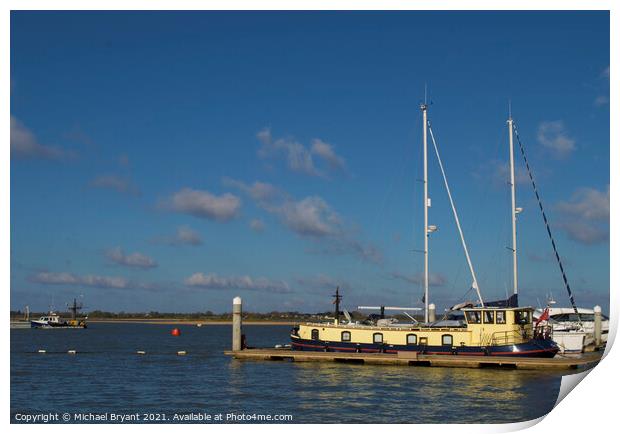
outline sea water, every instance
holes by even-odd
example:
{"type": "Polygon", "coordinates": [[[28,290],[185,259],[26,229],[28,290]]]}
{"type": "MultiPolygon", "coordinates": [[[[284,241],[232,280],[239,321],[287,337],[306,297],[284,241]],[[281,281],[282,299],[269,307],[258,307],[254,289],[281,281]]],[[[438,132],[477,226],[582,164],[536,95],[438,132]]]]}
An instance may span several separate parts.
{"type": "MultiPolygon", "coordinates": [[[[242,422],[313,423],[501,423],[522,421],[537,418],[549,412],[556,401],[563,372],[338,364],[326,363],[293,363],[285,361],[239,361],[223,354],[231,346],[231,325],[179,326],[147,324],[91,323],[88,329],[11,329],[11,422],[43,422],[102,423],[238,423],[242,422]],[[171,336],[172,327],[180,328],[181,336],[171,336]],[[177,351],[187,351],[186,355],[177,355],[177,351]],[[68,350],[76,350],[76,354],[68,354],[68,350]]],[[[250,346],[265,347],[288,343],[290,326],[245,325],[244,330],[250,346]]]]}

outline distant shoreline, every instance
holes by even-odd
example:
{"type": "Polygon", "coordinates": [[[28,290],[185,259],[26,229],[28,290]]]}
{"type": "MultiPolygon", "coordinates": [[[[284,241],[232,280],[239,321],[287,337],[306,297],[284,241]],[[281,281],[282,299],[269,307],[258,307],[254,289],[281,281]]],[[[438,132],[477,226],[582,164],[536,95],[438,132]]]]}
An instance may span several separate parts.
{"type": "MultiPolygon", "coordinates": [[[[226,320],[219,321],[215,320],[194,320],[169,318],[151,319],[135,319],[127,318],[123,319],[101,318],[89,318],[87,323],[124,323],[147,324],[170,325],[191,325],[195,326],[199,324],[204,326],[221,325],[232,325],[232,321],[226,320]]],[[[247,320],[242,323],[248,325],[294,325],[300,323],[297,321],[275,321],[247,320]]]]}

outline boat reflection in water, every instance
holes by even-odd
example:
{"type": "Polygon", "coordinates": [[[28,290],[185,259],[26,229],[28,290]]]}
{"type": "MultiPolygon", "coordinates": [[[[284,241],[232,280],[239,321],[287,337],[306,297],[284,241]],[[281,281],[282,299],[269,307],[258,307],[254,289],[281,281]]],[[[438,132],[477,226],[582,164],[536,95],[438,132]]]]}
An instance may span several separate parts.
{"type": "Polygon", "coordinates": [[[544,373],[532,371],[503,370],[499,380],[497,370],[458,368],[430,368],[424,367],[352,365],[316,363],[295,363],[294,386],[301,411],[312,411],[319,401],[324,422],[354,422],[427,423],[478,423],[515,422],[533,419],[545,415],[553,408],[558,395],[561,375],[556,373],[544,373]],[[346,419],[343,415],[357,414],[356,418],[346,419]]]}

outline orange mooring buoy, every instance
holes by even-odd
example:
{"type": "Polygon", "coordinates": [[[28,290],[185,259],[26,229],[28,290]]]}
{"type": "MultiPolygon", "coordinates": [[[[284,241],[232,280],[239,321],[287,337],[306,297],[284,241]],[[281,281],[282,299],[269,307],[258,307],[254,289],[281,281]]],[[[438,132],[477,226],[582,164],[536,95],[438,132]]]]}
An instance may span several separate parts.
{"type": "Polygon", "coordinates": [[[180,336],[181,333],[179,329],[177,328],[173,328],[171,331],[171,335],[174,336],[180,336]]]}

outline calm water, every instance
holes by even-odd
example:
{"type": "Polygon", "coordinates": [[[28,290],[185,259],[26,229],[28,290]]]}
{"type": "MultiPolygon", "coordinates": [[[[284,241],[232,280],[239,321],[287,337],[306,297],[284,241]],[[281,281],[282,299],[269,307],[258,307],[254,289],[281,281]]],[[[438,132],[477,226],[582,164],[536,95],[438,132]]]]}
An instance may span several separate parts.
{"type": "MultiPolygon", "coordinates": [[[[231,326],[181,326],[181,337],[170,336],[171,325],[93,324],[87,330],[11,330],[11,413],[13,422],[16,414],[59,413],[166,413],[169,422],[174,413],[236,414],[291,415],[296,423],[490,423],[513,422],[536,418],[549,412],[556,400],[561,378],[560,373],[551,373],[488,369],[460,369],[278,362],[236,361],[222,354],[230,347],[231,326]],[[66,355],[67,349],[77,349],[78,355],[66,355]],[[176,356],[177,350],[187,350],[188,356],[176,356]],[[136,350],[147,350],[147,356],[135,355],[136,350]],[[37,349],[47,349],[47,354],[36,354],[37,349]]],[[[251,346],[270,346],[286,342],[290,326],[243,326],[251,346]]]]}

